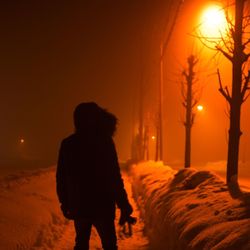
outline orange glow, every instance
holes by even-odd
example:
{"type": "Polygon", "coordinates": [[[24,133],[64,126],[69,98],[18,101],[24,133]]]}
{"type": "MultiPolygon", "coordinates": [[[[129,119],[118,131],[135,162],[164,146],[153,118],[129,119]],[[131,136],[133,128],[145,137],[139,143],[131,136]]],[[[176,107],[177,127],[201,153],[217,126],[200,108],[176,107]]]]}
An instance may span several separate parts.
{"type": "Polygon", "coordinates": [[[201,25],[200,30],[202,35],[208,38],[219,38],[225,34],[227,26],[227,22],[226,17],[224,11],[221,6],[216,5],[212,5],[212,6],[207,7],[202,14],[201,19],[201,25]]]}
{"type": "Polygon", "coordinates": [[[154,136],[152,136],[151,139],[154,140],[157,138],[154,136]]]}
{"type": "Polygon", "coordinates": [[[24,139],[20,139],[20,143],[23,144],[24,143],[24,139]]]}
{"type": "Polygon", "coordinates": [[[203,110],[203,106],[202,105],[198,105],[197,108],[198,111],[202,111],[203,110]]]}

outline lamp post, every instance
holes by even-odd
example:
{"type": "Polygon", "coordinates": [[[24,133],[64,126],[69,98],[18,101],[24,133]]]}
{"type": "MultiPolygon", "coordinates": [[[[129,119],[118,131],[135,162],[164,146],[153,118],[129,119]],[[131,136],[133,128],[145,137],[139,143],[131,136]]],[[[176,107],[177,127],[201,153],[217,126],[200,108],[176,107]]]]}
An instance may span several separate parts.
{"type": "MultiPolygon", "coordinates": [[[[157,125],[156,150],[155,160],[158,161],[162,161],[163,159],[163,108],[163,84],[164,80],[163,69],[163,61],[165,53],[167,47],[174,29],[181,5],[181,4],[185,1],[182,0],[178,1],[178,5],[175,13],[174,14],[174,18],[169,30],[169,31],[165,40],[163,36],[160,47],[160,70],[159,91],[158,118],[157,125]]],[[[169,21],[169,16],[167,19],[167,24],[169,21]]]]}

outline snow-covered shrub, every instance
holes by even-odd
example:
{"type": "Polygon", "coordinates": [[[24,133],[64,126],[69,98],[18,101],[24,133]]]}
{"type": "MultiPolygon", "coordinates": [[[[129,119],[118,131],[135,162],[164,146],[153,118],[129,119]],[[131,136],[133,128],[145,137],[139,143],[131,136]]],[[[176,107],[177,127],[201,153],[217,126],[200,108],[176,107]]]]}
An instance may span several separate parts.
{"type": "Polygon", "coordinates": [[[222,249],[227,250],[250,249],[250,204],[246,202],[246,195],[241,199],[232,199],[224,182],[212,172],[204,171],[199,172],[194,169],[183,169],[177,172],[169,167],[158,164],[148,162],[135,165],[131,168],[131,177],[134,195],[141,209],[141,214],[145,220],[146,232],[150,239],[153,250],[201,250],[222,249]]]}

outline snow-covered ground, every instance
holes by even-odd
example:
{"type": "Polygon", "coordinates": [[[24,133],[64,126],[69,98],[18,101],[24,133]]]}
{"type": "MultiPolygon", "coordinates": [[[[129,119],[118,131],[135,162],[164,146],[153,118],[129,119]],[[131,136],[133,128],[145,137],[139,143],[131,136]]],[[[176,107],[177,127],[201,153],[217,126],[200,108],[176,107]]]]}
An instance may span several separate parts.
{"type": "Polygon", "coordinates": [[[58,205],[56,205],[57,201],[55,193],[55,169],[53,168],[37,171],[32,173],[26,172],[9,175],[1,179],[0,184],[0,239],[0,249],[41,249],[53,249],[55,243],[61,236],[68,223],[61,215],[58,205]]]}
{"type": "MultiPolygon", "coordinates": [[[[142,215],[143,220],[139,219],[137,224],[133,228],[133,237],[127,238],[121,235],[119,226],[117,225],[118,246],[120,250],[220,250],[250,250],[250,195],[246,193],[239,199],[233,199],[230,195],[224,182],[217,176],[209,171],[198,172],[194,169],[189,169],[177,171],[169,167],[149,162],[142,164],[134,165],[131,169],[129,177],[124,175],[125,186],[134,208],[134,215],[138,218],[142,215]],[[140,213],[132,197],[132,193],[140,209],[140,213]],[[143,234],[145,230],[151,244],[143,234]],[[132,181],[132,192],[130,183],[132,181]]],[[[75,235],[72,221],[65,220],[61,213],[55,191],[55,167],[30,172],[26,172],[0,177],[0,250],[19,250],[23,249],[40,250],[68,250],[73,249],[75,235]]],[[[101,249],[100,241],[95,230],[93,229],[90,242],[91,250],[101,249]]]]}
{"type": "Polygon", "coordinates": [[[250,193],[243,193],[241,197],[237,199],[233,199],[230,195],[224,181],[217,175],[209,171],[198,171],[194,169],[184,169],[176,171],[169,167],[158,164],[148,162],[132,166],[131,175],[134,194],[141,209],[142,215],[145,219],[146,232],[149,237],[153,250],[220,250],[250,250],[250,193]]]}
{"type": "MultiPolygon", "coordinates": [[[[72,221],[65,220],[61,213],[55,191],[55,168],[49,168],[30,172],[26,172],[9,175],[0,179],[0,249],[3,250],[32,250],[72,250],[73,248],[75,235],[72,221]]],[[[120,229],[117,225],[117,232],[119,249],[124,250],[143,250],[147,249],[148,240],[143,235],[144,223],[139,219],[137,223],[133,228],[133,236],[129,238],[123,237],[119,232],[120,229]]],[[[93,230],[90,245],[92,250],[101,249],[100,241],[95,230],[93,230]]],[[[131,197],[131,186],[124,175],[126,188],[130,197],[130,200],[134,208],[134,215],[139,218],[139,212],[134,201],[131,197]]]]}

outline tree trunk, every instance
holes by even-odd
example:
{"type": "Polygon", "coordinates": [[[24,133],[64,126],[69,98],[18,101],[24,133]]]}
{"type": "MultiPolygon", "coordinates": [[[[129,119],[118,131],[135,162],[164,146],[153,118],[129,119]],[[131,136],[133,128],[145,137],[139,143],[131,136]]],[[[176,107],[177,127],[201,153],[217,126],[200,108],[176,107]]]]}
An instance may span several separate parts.
{"type": "Polygon", "coordinates": [[[186,110],[185,133],[186,131],[185,138],[185,165],[184,163],[185,168],[186,168],[190,167],[191,161],[191,136],[192,118],[192,86],[193,72],[192,65],[189,65],[189,75],[187,83],[187,101],[186,105],[187,105],[186,110]]]}
{"type": "Polygon", "coordinates": [[[227,169],[227,184],[237,184],[238,180],[238,163],[239,153],[240,137],[241,133],[240,128],[240,105],[236,103],[232,102],[230,114],[230,122],[229,137],[228,148],[227,169]]]}
{"type": "Polygon", "coordinates": [[[185,145],[185,162],[184,166],[185,168],[189,168],[191,164],[191,128],[190,126],[186,126],[186,130],[185,145]]]}
{"type": "Polygon", "coordinates": [[[232,96],[230,104],[230,118],[229,137],[228,148],[227,171],[227,184],[238,184],[238,169],[239,149],[241,132],[240,127],[240,116],[242,100],[241,92],[242,80],[243,51],[242,40],[242,24],[243,20],[244,0],[238,0],[234,2],[236,3],[235,12],[235,33],[234,44],[233,61],[232,90],[232,96]]]}
{"type": "Polygon", "coordinates": [[[191,55],[188,59],[188,74],[186,74],[187,87],[186,100],[186,119],[184,123],[185,127],[185,160],[184,167],[186,168],[190,167],[191,163],[191,130],[193,123],[192,103],[193,103],[192,89],[194,76],[194,70],[195,60],[194,56],[191,55]]]}

